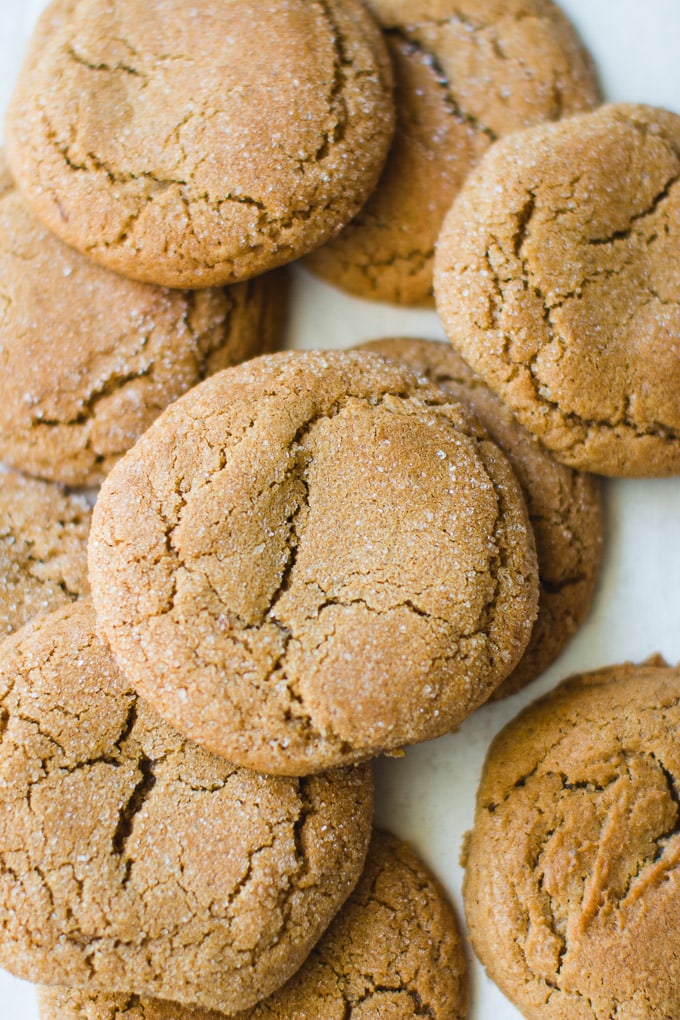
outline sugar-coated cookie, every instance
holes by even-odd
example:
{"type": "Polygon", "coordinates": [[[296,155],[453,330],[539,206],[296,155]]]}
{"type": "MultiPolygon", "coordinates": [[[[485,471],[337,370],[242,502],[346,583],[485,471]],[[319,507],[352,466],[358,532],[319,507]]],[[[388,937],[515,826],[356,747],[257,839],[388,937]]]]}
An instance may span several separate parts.
{"type": "Polygon", "coordinates": [[[602,540],[602,517],[600,487],[595,477],[574,471],[559,463],[512,415],[508,409],[471,370],[449,343],[419,339],[391,338],[364,343],[361,348],[401,360],[432,381],[444,386],[462,403],[472,410],[508,458],[522,487],[536,543],[540,586],[538,615],[525,653],[513,672],[493,691],[492,700],[514,693],[543,672],[557,657],[589,612],[599,569],[602,540]]]}
{"type": "Polygon", "coordinates": [[[83,497],[66,493],[57,485],[25,477],[13,471],[0,472],[0,639],[16,630],[35,616],[49,612],[88,594],[87,561],[87,541],[92,510],[83,497]]]}
{"type": "Polygon", "coordinates": [[[130,447],[165,406],[207,375],[276,346],[285,319],[285,281],[274,273],[228,288],[211,288],[195,292],[168,289],[132,281],[99,266],[64,243],[39,224],[15,187],[0,156],[0,280],[0,459],[30,473],[73,485],[90,485],[100,482],[117,458],[130,447]]]}
{"type": "Polygon", "coordinates": [[[236,767],[186,740],[162,721],[125,682],[103,643],[95,635],[92,606],[85,600],[32,622],[0,644],[0,861],[0,899],[3,921],[0,931],[0,964],[19,976],[42,983],[156,996],[227,1012],[248,1007],[276,989],[298,969],[358,880],[370,837],[372,786],[368,765],[300,780],[266,777],[236,767]]]}
{"type": "Polygon", "coordinates": [[[445,215],[470,170],[495,139],[516,130],[592,108],[600,98],[592,64],[562,11],[548,0],[371,0],[368,5],[385,31],[395,71],[397,122],[394,140],[378,187],[358,214],[337,237],[306,258],[309,269],[330,281],[363,297],[405,304],[431,303],[434,246],[445,215]]]}
{"type": "Polygon", "coordinates": [[[266,771],[298,775],[357,760],[445,733],[479,705],[514,667],[526,646],[536,613],[537,575],[533,537],[518,484],[504,456],[456,400],[400,364],[366,352],[294,352],[261,357],[212,377],[171,406],[109,475],[95,507],[89,552],[90,574],[99,624],[129,680],[177,729],[231,760],[266,771]]]}
{"type": "Polygon", "coordinates": [[[6,141],[12,172],[38,217],[57,235],[98,262],[135,279],[177,288],[234,283],[295,259],[325,241],[351,219],[376,185],[391,138],[394,119],[391,64],[379,30],[359,0],[119,0],[53,0],[38,24],[7,115],[6,141]]]}
{"type": "MultiPolygon", "coordinates": [[[[409,847],[384,833],[374,833],[364,872],[356,889],[299,972],[283,988],[251,1010],[239,1013],[233,1020],[356,1020],[411,1020],[418,1015],[438,1020],[462,1020],[466,1016],[468,995],[466,969],[458,926],[439,884],[409,847]]],[[[93,995],[79,990],[42,988],[39,996],[41,1020],[222,1020],[222,1014],[192,1010],[173,1004],[130,996],[93,995]]]]}
{"type": "Polygon", "coordinates": [[[638,666],[627,664],[572,678],[523,712],[500,733],[489,750],[478,795],[474,828],[468,840],[464,900],[473,945],[489,974],[528,1020],[667,1020],[680,1016],[680,937],[676,918],[680,891],[680,670],[667,667],[658,657],[638,666]]]}
{"type": "Polygon", "coordinates": [[[435,274],[437,303],[447,335],[469,364],[508,405],[523,424],[569,466],[613,476],[653,476],[680,473],[680,260],[680,116],[653,107],[613,104],[592,112],[516,134],[496,143],[469,178],[448,215],[439,240],[435,274]]]}

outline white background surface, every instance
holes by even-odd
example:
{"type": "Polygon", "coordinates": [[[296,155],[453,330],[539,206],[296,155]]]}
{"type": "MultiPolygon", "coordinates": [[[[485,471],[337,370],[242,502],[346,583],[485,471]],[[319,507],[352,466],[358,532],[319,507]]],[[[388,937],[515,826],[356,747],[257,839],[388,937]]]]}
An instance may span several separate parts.
{"type": "MultiPolygon", "coordinates": [[[[674,664],[680,657],[680,479],[606,482],[606,530],[603,568],[592,616],[561,657],[541,679],[510,700],[481,709],[464,724],[458,733],[407,751],[402,760],[385,760],[377,764],[377,822],[410,841],[447,887],[462,922],[460,891],[462,874],[458,862],[462,836],[471,825],[476,787],[485,751],[495,732],[524,705],[572,672],[630,659],[640,660],[658,649],[674,664]]],[[[562,6],[571,17],[596,61],[607,99],[648,102],[680,112],[680,0],[563,0],[562,6]]],[[[434,313],[406,311],[350,299],[301,272],[296,274],[289,347],[340,347],[376,336],[399,335],[444,336],[434,313]]],[[[4,112],[31,27],[43,3],[39,0],[0,0],[0,109],[4,112]]],[[[470,1020],[516,1020],[520,1015],[484,975],[468,950],[472,981],[470,1020]]],[[[0,1020],[38,1020],[32,987],[0,971],[0,1020]]]]}

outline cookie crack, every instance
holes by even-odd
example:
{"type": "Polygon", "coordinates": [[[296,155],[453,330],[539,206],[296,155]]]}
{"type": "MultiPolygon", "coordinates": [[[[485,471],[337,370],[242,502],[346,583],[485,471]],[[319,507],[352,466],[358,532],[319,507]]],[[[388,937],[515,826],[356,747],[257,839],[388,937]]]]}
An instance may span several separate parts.
{"type": "Polygon", "coordinates": [[[133,66],[122,62],[118,62],[114,64],[109,64],[103,61],[95,62],[88,59],[83,55],[77,52],[74,46],[70,45],[66,47],[65,51],[69,58],[79,65],[96,72],[102,72],[113,73],[120,72],[141,79],[146,83],[148,82],[148,76],[133,66]]]}
{"type": "Polygon", "coordinates": [[[631,215],[628,227],[598,238],[588,238],[587,243],[593,246],[613,244],[615,241],[628,239],[633,233],[635,224],[654,215],[660,205],[669,197],[674,186],[680,179],[680,171],[669,179],[666,184],[658,193],[647,207],[639,213],[631,215]]]}
{"type": "Polygon", "coordinates": [[[142,752],[137,763],[137,769],[139,777],[125,804],[120,808],[119,819],[111,840],[112,852],[125,861],[125,869],[121,881],[123,887],[127,885],[131,874],[132,860],[126,857],[126,847],[133,830],[135,817],[140,813],[158,780],[153,767],[158,763],[142,752]]]}
{"type": "Polygon", "coordinates": [[[464,109],[452,89],[451,84],[435,52],[423,44],[413,33],[422,27],[427,27],[424,25],[390,27],[384,32],[389,37],[397,39],[405,45],[409,55],[418,54],[421,58],[432,70],[444,96],[445,102],[451,114],[459,123],[468,125],[476,132],[484,135],[492,142],[496,141],[498,136],[494,131],[470,112],[464,109]]]}

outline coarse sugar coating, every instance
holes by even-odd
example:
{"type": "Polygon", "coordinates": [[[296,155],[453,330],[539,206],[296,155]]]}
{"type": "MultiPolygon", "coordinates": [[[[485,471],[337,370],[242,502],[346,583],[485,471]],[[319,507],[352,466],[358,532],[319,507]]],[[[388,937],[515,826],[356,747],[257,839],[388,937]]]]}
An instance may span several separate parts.
{"type": "Polygon", "coordinates": [[[9,107],[5,134],[11,170],[38,218],[65,241],[107,267],[145,282],[189,288],[238,282],[300,257],[339,230],[358,210],[375,186],[392,136],[394,120],[391,65],[379,29],[358,0],[108,0],[53,0],[39,21],[9,107]]]}
{"type": "Polygon", "coordinates": [[[534,544],[518,484],[502,453],[454,399],[401,365],[365,352],[294,352],[265,356],[212,377],[170,407],[108,476],[95,509],[89,552],[90,576],[99,624],[129,681],[178,729],[231,760],[265,771],[304,774],[440,735],[461,722],[513,668],[527,643],[536,612],[537,582],[534,544]]]}
{"type": "Polygon", "coordinates": [[[67,493],[57,485],[25,477],[17,472],[3,470],[0,474],[0,639],[12,633],[35,616],[54,610],[89,593],[87,573],[87,543],[92,510],[83,497],[67,493]]]}
{"type": "Polygon", "coordinates": [[[641,105],[611,104],[596,111],[519,133],[497,142],[468,180],[448,214],[438,242],[435,276],[437,304],[447,335],[466,361],[558,459],[574,468],[615,476],[671,475],[680,472],[680,264],[676,256],[680,239],[680,117],[667,111],[641,105]]]}
{"type": "Polygon", "coordinates": [[[574,677],[521,713],[496,738],[488,753],[477,798],[474,828],[468,840],[464,900],[473,945],[491,977],[528,1020],[666,1020],[680,1015],[680,938],[676,919],[680,888],[680,754],[677,736],[680,723],[680,672],[657,657],[638,666],[626,664],[574,677]]]}
{"type": "MultiPolygon", "coordinates": [[[[352,895],[301,968],[282,989],[248,1011],[240,1012],[233,1020],[340,1020],[350,1016],[355,1020],[411,1020],[415,1016],[426,1016],[436,1020],[462,1020],[466,1016],[468,994],[466,969],[461,940],[454,915],[438,883],[407,845],[382,832],[374,833],[363,875],[352,895]]],[[[80,990],[42,988],[39,996],[41,1020],[221,1020],[222,1015],[132,996],[93,995],[80,990]]]]}
{"type": "Polygon", "coordinates": [[[118,457],[130,447],[165,406],[207,375],[275,347],[284,327],[287,289],[283,270],[227,288],[208,288],[201,291],[172,290],[130,280],[100,266],[62,242],[40,224],[14,186],[0,150],[0,376],[3,398],[0,404],[0,459],[23,471],[72,485],[92,485],[101,481],[118,457]]]}
{"type": "Polygon", "coordinates": [[[283,984],[299,967],[359,879],[370,836],[373,789],[369,766],[363,766],[298,780],[265,776],[237,767],[190,742],[164,723],[125,682],[105,645],[96,637],[94,613],[87,599],[32,622],[2,643],[0,658],[0,839],[1,965],[20,977],[41,983],[161,997],[228,1013],[248,1007],[283,984]]]}
{"type": "Polygon", "coordinates": [[[389,338],[365,343],[361,347],[389,357],[398,358],[432,381],[444,386],[475,414],[508,458],[522,487],[536,543],[539,573],[539,609],[529,643],[518,665],[490,696],[495,699],[514,693],[543,672],[557,657],[589,613],[599,570],[603,527],[600,487],[594,476],[574,471],[556,461],[547,449],[516,420],[507,407],[470,368],[450,344],[436,341],[406,338],[389,338]]]}
{"type": "Polygon", "coordinates": [[[306,263],[313,272],[362,297],[407,304],[432,304],[432,278],[435,242],[445,216],[465,178],[494,140],[511,132],[592,108],[600,100],[593,64],[561,9],[547,0],[372,0],[368,4],[384,31],[394,66],[397,121],[395,135],[378,187],[354,219],[336,237],[306,258],[306,263]]]}

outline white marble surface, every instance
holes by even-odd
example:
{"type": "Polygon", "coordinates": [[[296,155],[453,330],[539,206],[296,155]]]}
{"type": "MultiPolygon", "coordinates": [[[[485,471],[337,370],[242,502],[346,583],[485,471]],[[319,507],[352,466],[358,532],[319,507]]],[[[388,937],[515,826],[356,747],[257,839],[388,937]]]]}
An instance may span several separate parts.
{"type": "MultiPolygon", "coordinates": [[[[485,751],[493,735],[522,706],[572,672],[630,658],[638,661],[657,649],[675,663],[680,657],[680,479],[653,481],[623,481],[606,483],[606,543],[603,568],[594,608],[589,621],[555,665],[528,690],[510,700],[480,710],[455,734],[408,751],[403,759],[378,762],[377,821],[412,842],[446,886],[461,916],[459,853],[463,834],[471,824],[475,791],[485,751]]],[[[645,101],[680,111],[680,0],[563,0],[562,6],[573,19],[596,60],[608,100],[645,101]]],[[[373,336],[395,334],[442,336],[435,313],[410,312],[352,300],[298,272],[289,346],[308,347],[344,346],[373,336]]],[[[31,26],[43,3],[39,0],[0,0],[0,110],[5,108],[31,26]]],[[[471,1020],[516,1020],[519,1014],[484,975],[469,953],[472,976],[471,1020]]],[[[38,1020],[32,987],[0,971],[0,1020],[38,1020]]]]}

